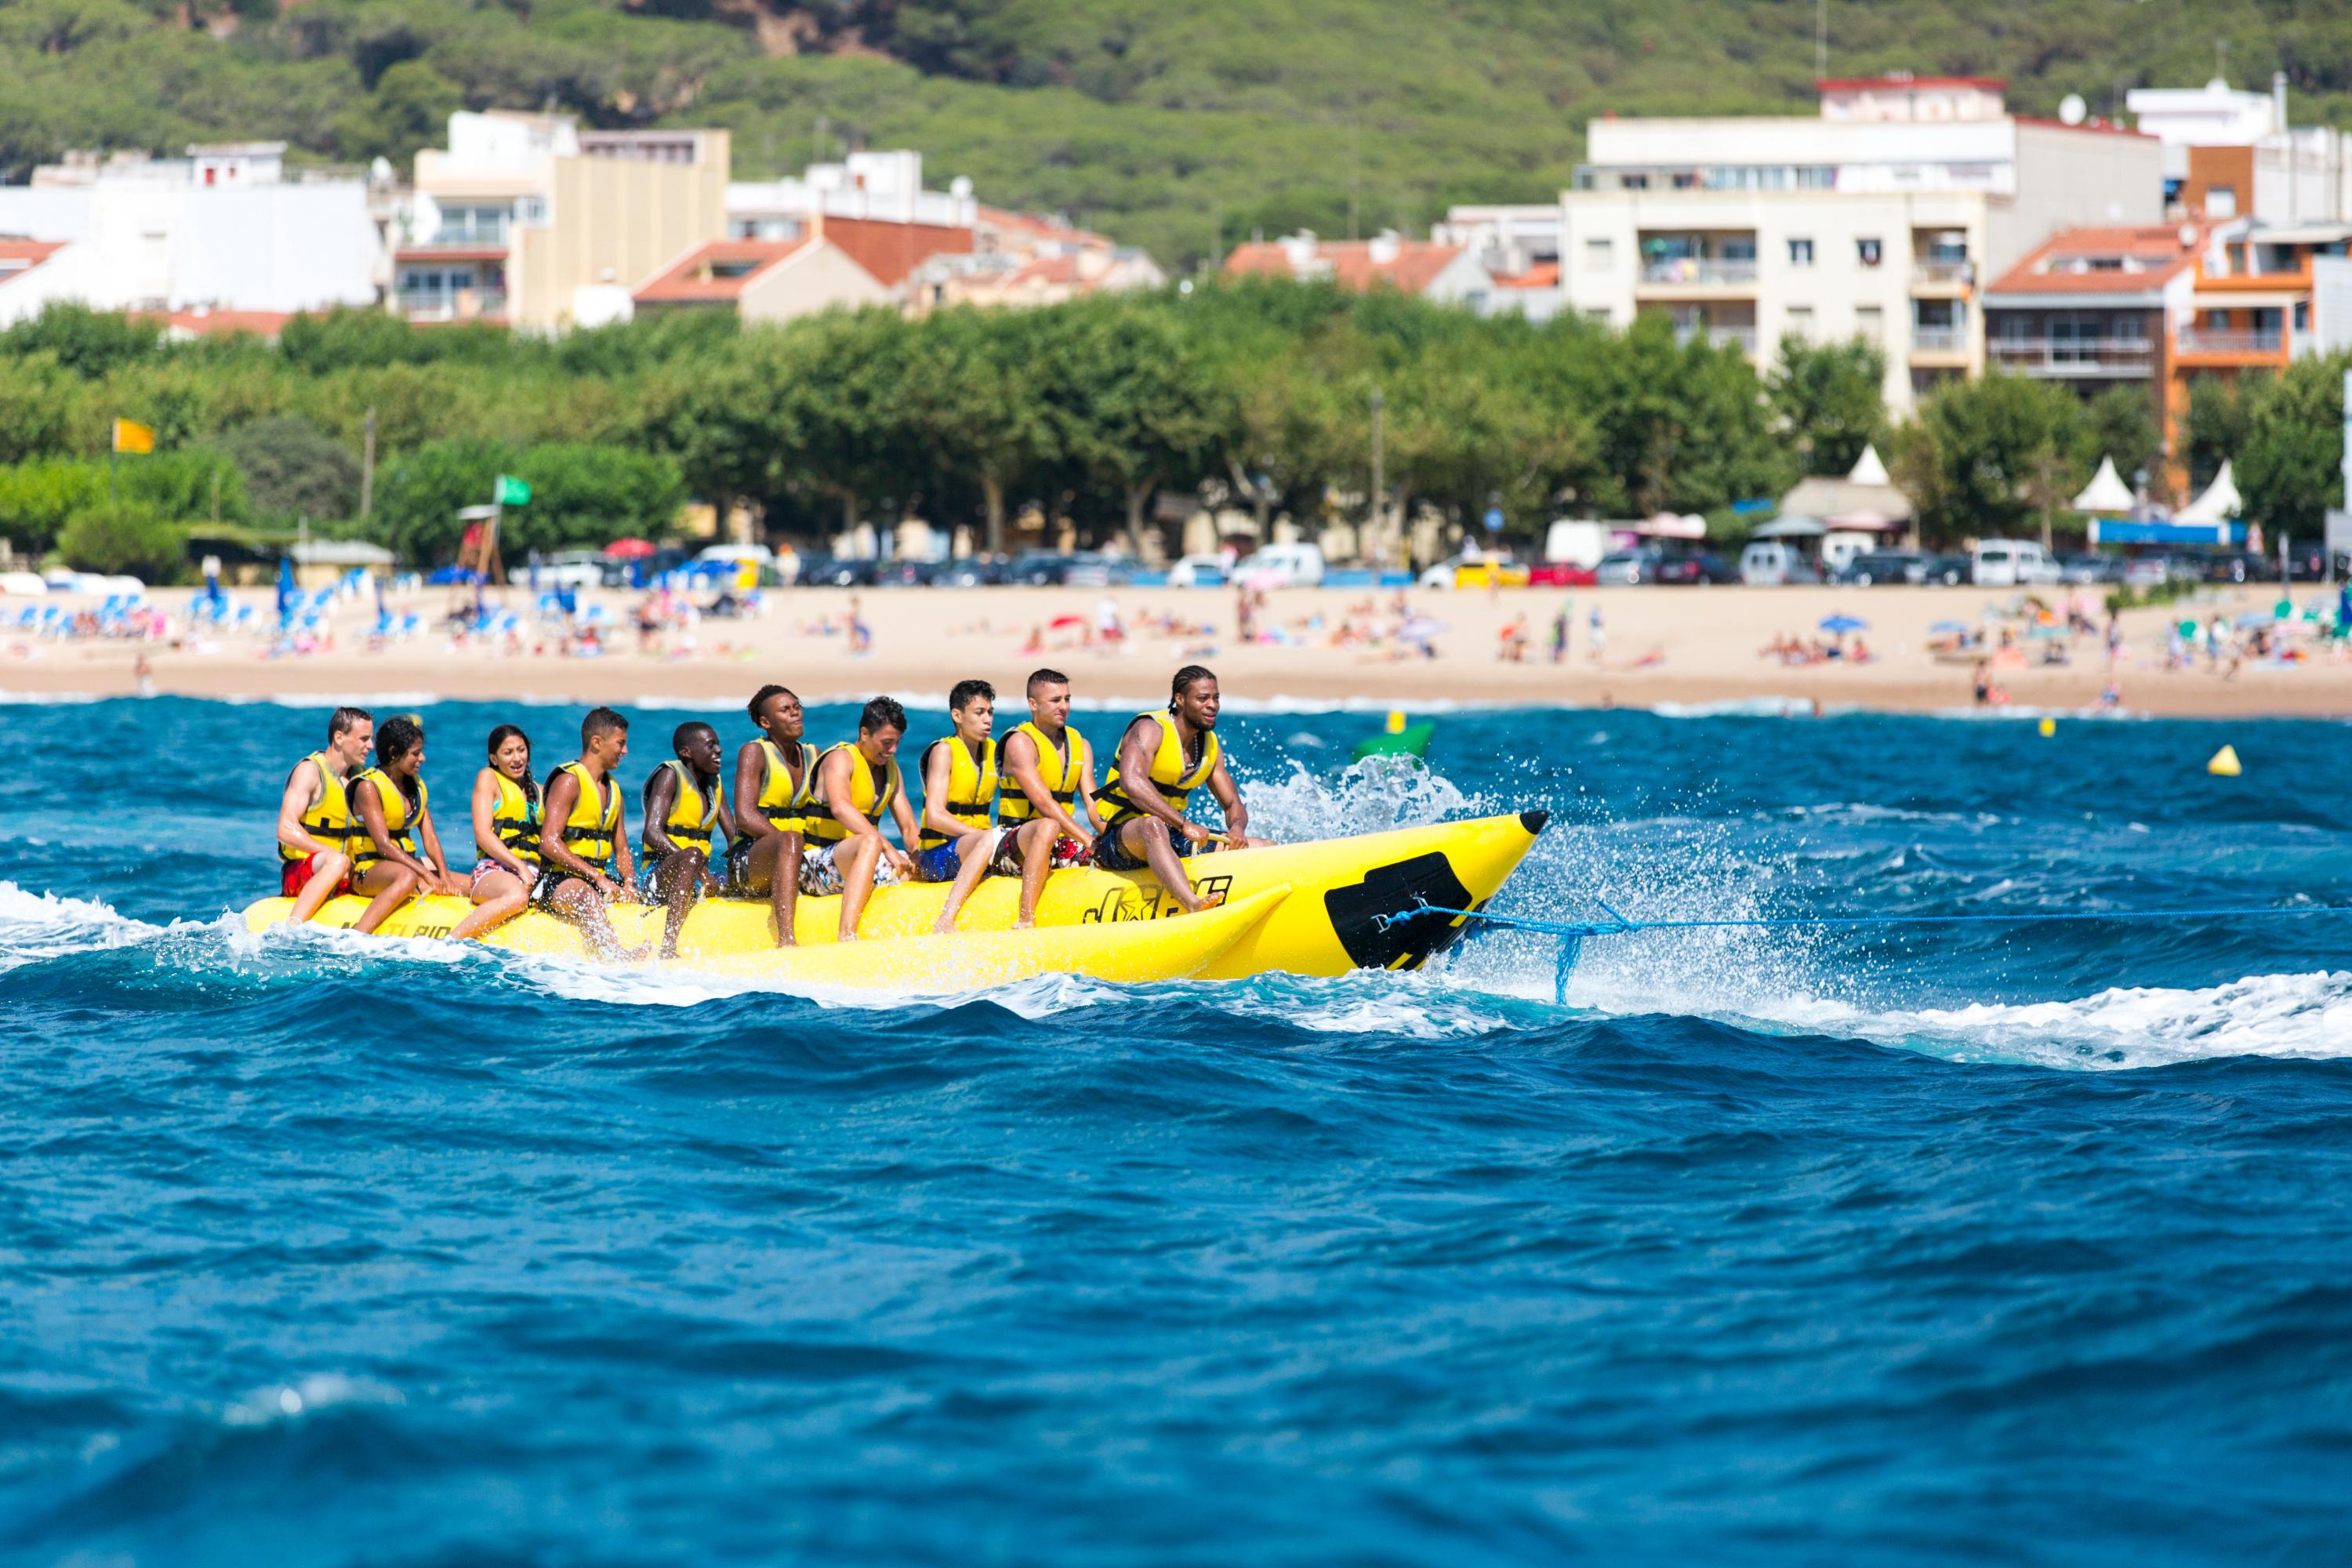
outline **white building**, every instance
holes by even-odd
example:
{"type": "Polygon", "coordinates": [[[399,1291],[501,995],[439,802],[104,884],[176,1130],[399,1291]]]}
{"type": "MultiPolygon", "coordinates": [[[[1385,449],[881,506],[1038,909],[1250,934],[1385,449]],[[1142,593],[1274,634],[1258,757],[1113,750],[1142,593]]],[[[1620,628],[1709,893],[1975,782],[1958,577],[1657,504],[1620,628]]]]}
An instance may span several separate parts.
{"type": "Polygon", "coordinates": [[[801,174],[769,181],[729,183],[726,198],[730,238],[773,241],[798,238],[807,232],[814,216],[971,230],[977,225],[979,210],[970,178],[957,176],[945,193],[923,189],[922,153],[910,150],[851,153],[843,163],[813,164],[801,174]]]}
{"type": "Polygon", "coordinates": [[[62,243],[61,248],[0,293],[0,324],[21,320],[60,300],[108,310],[240,311],[280,314],[377,302],[383,271],[383,245],[365,180],[348,176],[304,177],[283,165],[283,142],[191,146],[184,159],[82,154],[38,169],[26,185],[0,186],[0,237],[62,243]]]}
{"type": "Polygon", "coordinates": [[[2162,142],[2168,200],[2179,209],[2178,216],[2222,220],[2247,215],[2277,226],[2340,222],[2352,215],[2352,135],[2323,127],[2291,128],[2284,74],[2275,78],[2271,94],[2233,89],[2219,77],[2198,89],[2141,89],[2126,94],[2138,130],[2162,142]]]}
{"type": "MultiPolygon", "coordinates": [[[[1597,119],[1588,126],[1588,163],[1556,208],[1559,306],[1622,328],[1643,312],[1668,315],[1684,333],[1737,346],[1766,363],[1784,334],[1826,342],[1863,336],[1886,352],[1888,405],[1901,410],[1937,380],[1976,373],[1985,363],[1979,289],[2056,229],[2087,224],[2151,224],[2163,218],[2162,149],[2156,140],[2103,123],[2065,124],[2008,114],[2001,82],[1984,78],[1895,78],[1823,81],[1818,118],[1597,119]]],[[[1445,233],[1496,266],[1541,265],[1540,207],[1457,208],[1445,233]]]]}

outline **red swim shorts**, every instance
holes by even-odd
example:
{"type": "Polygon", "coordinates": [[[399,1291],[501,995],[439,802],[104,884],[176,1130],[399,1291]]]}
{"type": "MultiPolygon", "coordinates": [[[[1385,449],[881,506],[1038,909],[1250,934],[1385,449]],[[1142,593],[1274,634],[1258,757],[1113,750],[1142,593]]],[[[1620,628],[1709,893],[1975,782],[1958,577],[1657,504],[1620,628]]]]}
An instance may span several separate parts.
{"type": "MultiPolygon", "coordinates": [[[[317,856],[313,854],[299,860],[283,863],[281,881],[282,897],[296,898],[315,875],[317,856]]],[[[347,874],[334,888],[334,894],[345,894],[351,891],[349,878],[347,874]]]]}

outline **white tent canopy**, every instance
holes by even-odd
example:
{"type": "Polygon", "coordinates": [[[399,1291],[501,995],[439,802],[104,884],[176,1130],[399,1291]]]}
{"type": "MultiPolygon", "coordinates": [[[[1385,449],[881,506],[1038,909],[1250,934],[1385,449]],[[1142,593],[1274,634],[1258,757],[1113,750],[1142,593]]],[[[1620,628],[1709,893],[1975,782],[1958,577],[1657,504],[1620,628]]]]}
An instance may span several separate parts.
{"type": "Polygon", "coordinates": [[[2136,500],[2134,494],[2118,475],[2111,457],[2103,457],[2101,464],[2092,481],[2072,502],[2072,509],[2079,512],[2102,513],[2126,513],[2133,510],[2136,500]]]}
{"type": "Polygon", "coordinates": [[[2217,524],[2237,517],[2242,510],[2242,499],[2234,482],[2231,463],[2225,460],[2210,484],[2187,507],[2173,516],[2175,523],[2197,525],[2217,524]]]}
{"type": "Polygon", "coordinates": [[[1887,486],[1891,483],[1887,470],[1873,445],[1866,445],[1864,450],[1847,477],[1850,483],[1861,485],[1887,486]]]}

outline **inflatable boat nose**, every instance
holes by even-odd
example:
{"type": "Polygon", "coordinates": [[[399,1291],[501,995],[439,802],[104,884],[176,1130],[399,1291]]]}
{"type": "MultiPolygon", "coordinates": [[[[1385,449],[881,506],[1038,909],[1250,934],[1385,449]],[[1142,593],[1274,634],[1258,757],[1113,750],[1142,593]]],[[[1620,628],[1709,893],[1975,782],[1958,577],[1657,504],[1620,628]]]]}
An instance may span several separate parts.
{"type": "Polygon", "coordinates": [[[1530,836],[1539,835],[1548,823],[1549,813],[1543,809],[1532,809],[1519,813],[1519,820],[1522,826],[1530,836]]]}

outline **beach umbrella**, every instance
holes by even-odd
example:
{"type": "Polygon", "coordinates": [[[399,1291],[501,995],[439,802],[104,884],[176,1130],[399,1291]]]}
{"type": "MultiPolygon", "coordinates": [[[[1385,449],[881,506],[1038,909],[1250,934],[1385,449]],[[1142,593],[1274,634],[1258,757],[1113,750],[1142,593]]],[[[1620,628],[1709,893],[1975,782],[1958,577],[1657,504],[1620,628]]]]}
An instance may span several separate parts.
{"type": "Polygon", "coordinates": [[[1869,627],[1868,623],[1859,618],[1839,613],[1825,618],[1819,624],[1819,629],[1841,636],[1850,633],[1866,631],[1869,627]]]}
{"type": "Polygon", "coordinates": [[[1947,619],[1932,623],[1927,629],[1932,633],[1964,633],[1971,629],[1968,623],[1947,619]]]}
{"type": "Polygon", "coordinates": [[[639,559],[655,554],[656,548],[650,541],[635,537],[625,537],[614,541],[604,547],[603,553],[606,558],[615,560],[630,560],[639,559]]]}
{"type": "Polygon", "coordinates": [[[281,556],[277,593],[277,608],[281,617],[285,616],[297,595],[297,588],[294,564],[289,557],[281,556]]]}

